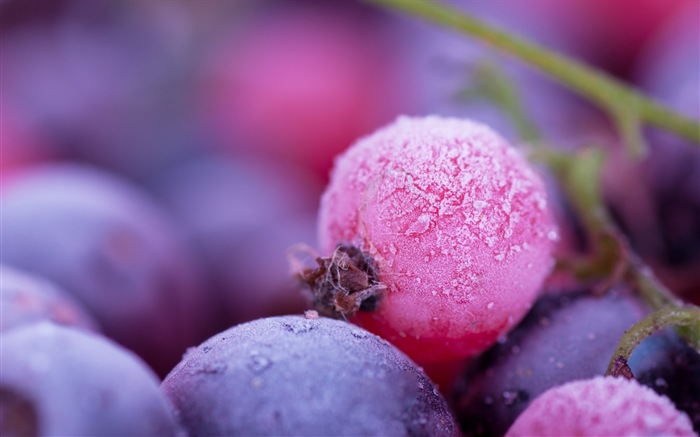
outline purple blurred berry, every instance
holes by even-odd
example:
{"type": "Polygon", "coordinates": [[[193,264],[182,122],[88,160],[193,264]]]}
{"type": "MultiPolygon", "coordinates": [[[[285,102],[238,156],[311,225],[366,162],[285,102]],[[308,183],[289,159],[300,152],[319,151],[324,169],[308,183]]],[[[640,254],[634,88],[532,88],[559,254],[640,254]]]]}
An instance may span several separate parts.
{"type": "Polygon", "coordinates": [[[88,330],[99,332],[99,326],[90,314],[70,295],[50,282],[38,276],[27,274],[18,270],[4,265],[0,265],[0,333],[17,327],[44,320],[88,330]]]}
{"type": "Polygon", "coordinates": [[[201,292],[192,262],[171,222],[155,204],[137,188],[106,172],[84,166],[64,164],[53,164],[33,168],[4,181],[1,197],[3,208],[0,224],[3,230],[2,262],[46,278],[77,298],[92,314],[108,336],[140,355],[161,374],[166,374],[179,359],[186,348],[200,341],[207,321],[206,298],[201,292]]]}
{"type": "MultiPolygon", "coordinates": [[[[540,394],[552,387],[571,381],[604,374],[620,338],[626,330],[649,312],[648,308],[631,292],[622,288],[613,290],[602,296],[596,296],[585,290],[543,295],[537,302],[529,314],[507,338],[471,363],[456,387],[455,394],[456,411],[464,433],[469,436],[503,435],[519,414],[540,394]]],[[[700,427],[700,404],[696,396],[700,389],[700,357],[671,331],[663,331],[643,341],[635,350],[628,363],[639,382],[670,398],[679,409],[687,413],[696,428],[700,427]]]]}
{"type": "Polygon", "coordinates": [[[160,390],[158,377],[134,354],[101,336],[48,322],[43,322],[16,329],[2,335],[0,363],[0,434],[7,436],[23,435],[42,436],[54,435],[73,436],[180,436],[184,435],[177,424],[171,406],[160,390]]]}

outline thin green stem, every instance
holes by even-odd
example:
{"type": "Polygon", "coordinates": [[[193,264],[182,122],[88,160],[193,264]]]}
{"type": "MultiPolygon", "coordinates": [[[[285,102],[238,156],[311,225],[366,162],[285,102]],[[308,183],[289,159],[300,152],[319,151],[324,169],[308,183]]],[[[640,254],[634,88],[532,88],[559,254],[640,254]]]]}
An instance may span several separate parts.
{"type": "MultiPolygon", "coordinates": [[[[628,242],[615,226],[604,205],[600,189],[600,173],[604,161],[602,151],[593,148],[580,150],[576,155],[541,147],[535,150],[533,157],[545,162],[553,172],[569,198],[594,246],[593,255],[588,259],[559,262],[566,268],[571,268],[580,279],[597,279],[601,281],[596,288],[602,292],[617,282],[623,280],[636,289],[644,301],[654,310],[661,313],[684,310],[683,302],[675,297],[655,276],[652,272],[633,251],[628,242]]],[[[696,349],[700,348],[700,318],[697,314],[692,326],[677,326],[676,331],[685,341],[696,349]]],[[[615,355],[612,361],[617,360],[616,372],[630,372],[624,360],[615,355]]]]}
{"type": "Polygon", "coordinates": [[[700,122],[680,115],[643,95],[626,84],[573,59],[563,56],[538,45],[520,39],[487,25],[457,9],[449,7],[433,1],[415,0],[364,0],[369,2],[424,18],[478,38],[529,63],[575,91],[601,105],[616,121],[625,139],[635,147],[639,147],[641,139],[640,124],[644,122],[671,131],[700,145],[700,122]]]}
{"type": "Polygon", "coordinates": [[[496,105],[507,114],[515,127],[521,140],[533,144],[537,144],[541,139],[537,128],[530,118],[526,115],[526,111],[522,103],[517,87],[512,83],[504,72],[494,63],[485,61],[478,65],[475,72],[475,80],[476,84],[472,89],[478,95],[489,100],[496,105]]]}
{"type": "Polygon", "coordinates": [[[646,338],[656,332],[669,326],[686,328],[686,331],[694,332],[694,343],[690,343],[696,350],[700,350],[700,338],[698,338],[700,326],[700,308],[693,306],[678,308],[668,308],[657,311],[651,314],[635,324],[629,329],[625,333],[620,340],[618,346],[611,359],[605,375],[617,376],[631,374],[631,371],[627,365],[627,362],[632,354],[633,350],[646,338]]]}

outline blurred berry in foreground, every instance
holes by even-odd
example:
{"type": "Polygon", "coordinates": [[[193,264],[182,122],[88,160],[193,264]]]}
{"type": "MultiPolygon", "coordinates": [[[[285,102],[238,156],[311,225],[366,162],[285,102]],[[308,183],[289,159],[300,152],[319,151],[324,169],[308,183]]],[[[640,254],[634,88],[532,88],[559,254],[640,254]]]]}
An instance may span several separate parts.
{"type": "Polygon", "coordinates": [[[0,333],[20,326],[45,320],[93,331],[100,331],[99,325],[76,299],[52,283],[40,277],[26,273],[4,265],[0,265],[0,327],[0,333]]]}
{"type": "Polygon", "coordinates": [[[13,330],[2,335],[0,350],[0,433],[4,436],[165,436],[184,436],[174,416],[172,407],[159,388],[159,379],[136,355],[102,336],[48,322],[43,322],[13,330]]]}
{"type": "Polygon", "coordinates": [[[200,340],[209,317],[207,313],[208,297],[201,292],[193,262],[169,218],[139,189],[106,172],[85,166],[66,164],[51,164],[31,168],[3,181],[1,196],[3,210],[0,219],[3,234],[1,262],[47,278],[78,299],[91,312],[107,335],[139,354],[159,372],[167,372],[177,361],[186,348],[200,340]]]}

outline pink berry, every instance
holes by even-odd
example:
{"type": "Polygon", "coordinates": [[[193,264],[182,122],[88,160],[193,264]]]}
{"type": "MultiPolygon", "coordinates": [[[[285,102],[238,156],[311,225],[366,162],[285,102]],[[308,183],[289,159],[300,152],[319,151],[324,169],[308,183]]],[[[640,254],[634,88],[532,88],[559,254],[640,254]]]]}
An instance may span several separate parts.
{"type": "Polygon", "coordinates": [[[319,242],[323,253],[333,253],[338,244],[355,246],[371,258],[379,280],[387,290],[380,304],[370,311],[359,311],[353,321],[391,341],[419,363],[458,360],[481,352],[514,326],[530,307],[552,265],[552,246],[557,234],[547,203],[544,183],[522,156],[487,126],[470,120],[431,116],[422,118],[400,117],[392,124],[358,141],[336,160],[330,183],[322,197],[319,220],[319,242]]]}
{"type": "Polygon", "coordinates": [[[562,436],[566,435],[587,436],[696,436],[687,415],[677,410],[669,399],[638,383],[634,380],[601,376],[590,379],[575,381],[550,389],[535,399],[532,403],[518,418],[506,434],[507,437],[528,436],[562,436]]]}
{"type": "Polygon", "coordinates": [[[259,10],[228,36],[223,35],[201,70],[201,98],[204,117],[219,141],[235,150],[267,157],[284,158],[310,169],[326,179],[334,156],[345,148],[358,136],[389,121],[403,103],[403,84],[394,73],[392,47],[374,10],[348,2],[332,2],[315,2],[304,7],[297,2],[292,6],[280,2],[274,7],[259,10]]]}

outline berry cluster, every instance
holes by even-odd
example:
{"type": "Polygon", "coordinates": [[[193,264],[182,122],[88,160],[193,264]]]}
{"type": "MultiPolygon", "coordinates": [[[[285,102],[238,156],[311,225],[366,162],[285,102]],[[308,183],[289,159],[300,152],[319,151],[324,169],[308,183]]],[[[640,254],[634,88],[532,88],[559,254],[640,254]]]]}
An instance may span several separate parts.
{"type": "MultiPolygon", "coordinates": [[[[1,4],[2,96],[0,118],[0,436],[136,435],[145,436],[328,435],[435,436],[654,435],[693,436],[700,432],[700,355],[692,341],[700,321],[657,330],[628,356],[620,355],[620,341],[664,309],[699,315],[700,291],[700,151],[660,128],[643,132],[649,154],[639,163],[621,152],[624,145],[602,111],[530,70],[469,39],[372,5],[373,1],[160,2],[4,0],[1,4]],[[541,156],[569,157],[592,140],[607,154],[604,171],[569,179],[541,156]]],[[[453,2],[457,10],[532,39],[614,74],[687,117],[699,118],[700,13],[696,0],[650,0],[625,8],[620,1],[514,2],[453,2]],[[636,25],[622,30],[617,23],[633,14],[636,25]]]]}

